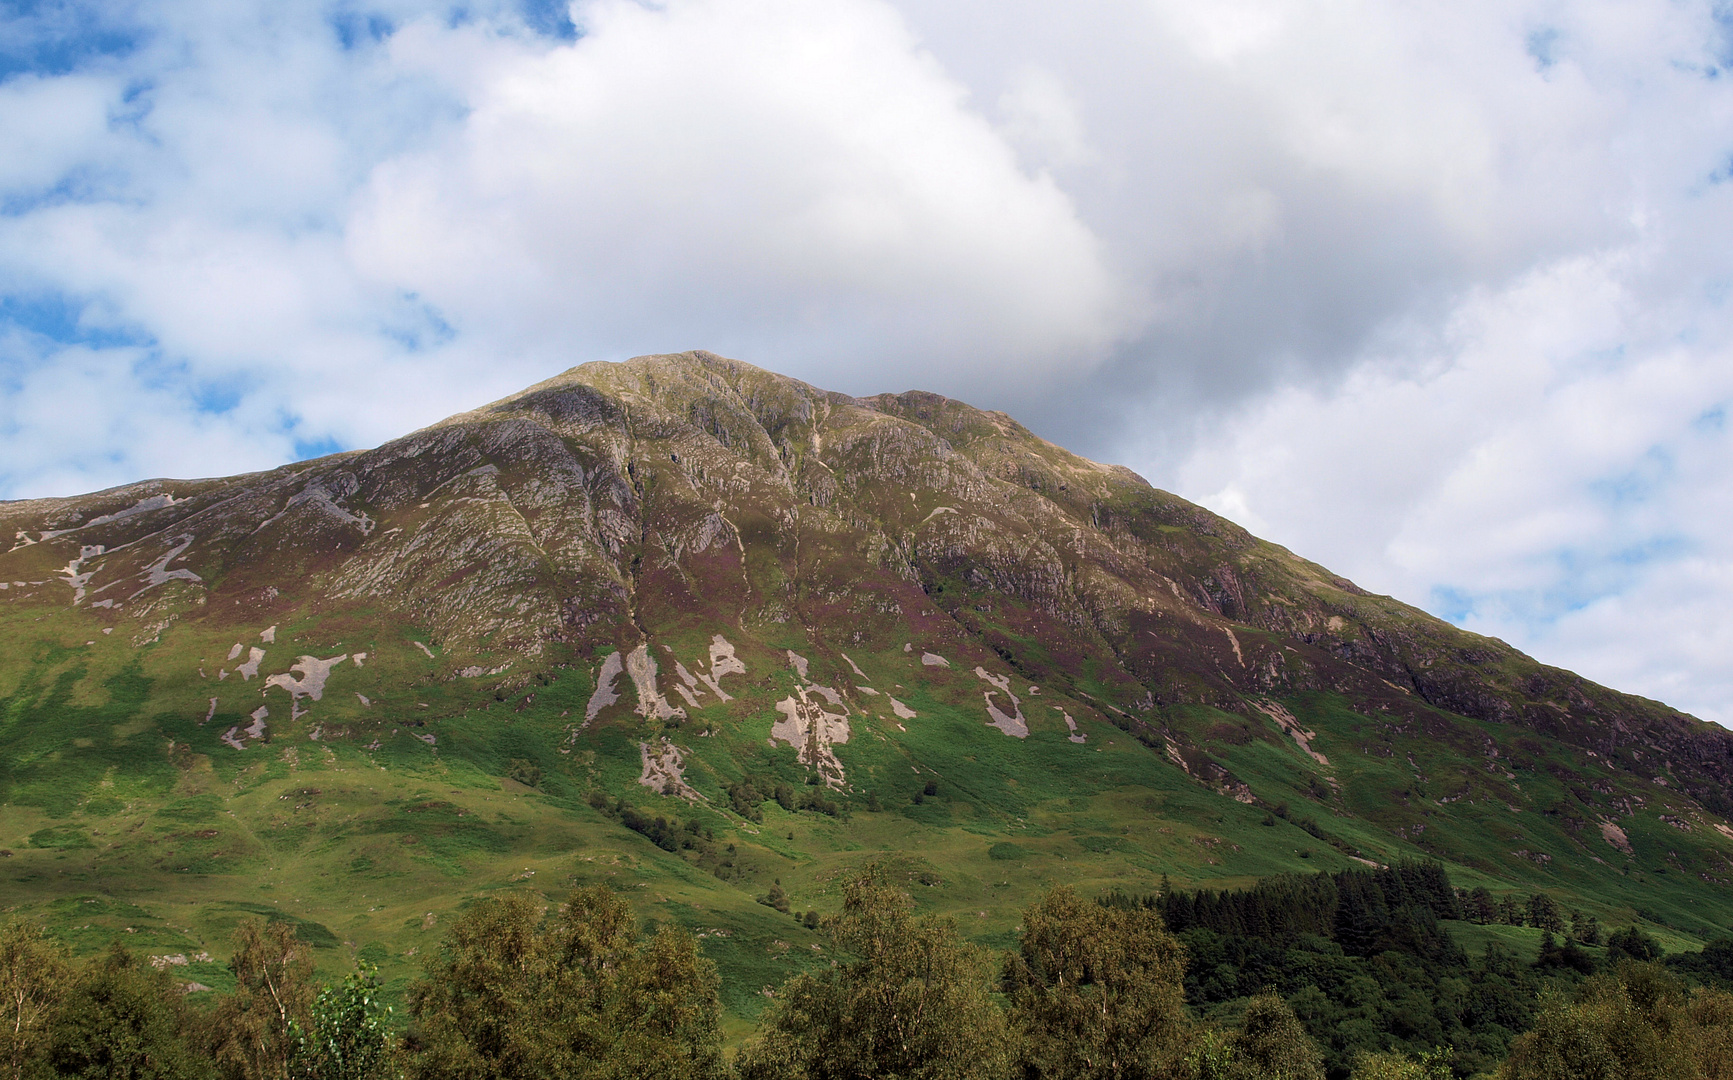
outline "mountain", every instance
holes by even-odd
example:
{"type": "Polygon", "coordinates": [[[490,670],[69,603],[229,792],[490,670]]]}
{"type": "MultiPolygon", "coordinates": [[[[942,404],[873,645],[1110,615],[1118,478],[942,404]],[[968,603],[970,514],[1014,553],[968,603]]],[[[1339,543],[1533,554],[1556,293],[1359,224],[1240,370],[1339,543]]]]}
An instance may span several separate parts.
{"type": "Polygon", "coordinates": [[[1704,941],[1730,925],[1732,732],[1554,668],[1345,580],[1119,468],[1088,461],[1036,437],[1010,417],[923,392],[852,399],[703,351],[582,367],[382,446],[227,479],[148,481],[85,496],[0,505],[0,742],[0,893],[5,907],[43,918],[82,950],[120,934],[217,986],[225,931],[248,913],[294,920],[331,967],[358,951],[401,981],[461,906],[486,891],[608,880],[650,916],[697,928],[723,969],[733,1016],[749,1017],[784,971],[823,959],[818,937],[786,914],[834,908],[833,875],[875,853],[898,861],[926,907],[956,914],[979,941],[1008,942],[1022,906],[1053,881],[1093,890],[1242,885],[1278,873],[1435,858],[1458,886],[1554,897],[1613,926],[1639,922],[1673,947],[1704,941]]]}

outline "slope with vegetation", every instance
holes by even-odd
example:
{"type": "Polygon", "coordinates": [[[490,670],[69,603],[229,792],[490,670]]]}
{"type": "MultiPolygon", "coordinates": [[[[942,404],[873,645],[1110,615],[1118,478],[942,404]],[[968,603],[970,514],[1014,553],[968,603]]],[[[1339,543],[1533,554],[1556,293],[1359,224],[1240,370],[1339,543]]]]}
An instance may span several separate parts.
{"type": "MultiPolygon", "coordinates": [[[[227,479],[148,482],[77,498],[0,503],[0,810],[0,895],[86,956],[115,939],[222,993],[236,984],[224,961],[233,929],[251,917],[290,927],[332,978],[358,958],[379,966],[386,998],[402,1003],[419,964],[471,905],[500,891],[609,884],[644,918],[687,929],[722,973],[722,1032],[740,1039],[787,977],[825,964],[819,918],[841,910],[844,877],[871,855],[894,856],[925,911],[954,917],[968,941],[1008,948],[1027,906],[1058,882],[1092,893],[1242,889],[1272,875],[1348,871],[1429,858],[1495,905],[1538,894],[1609,927],[1635,925],[1676,953],[1720,936],[1729,922],[1733,829],[1723,817],[1733,736],[1653,702],[1615,693],[1362,589],[1120,469],[1087,461],[1035,437],[1009,418],[921,392],[853,399],[702,352],[579,367],[520,394],[379,447],[227,479]]],[[[1461,934],[1506,939],[1516,928],[1473,924],[1461,934]]]]}

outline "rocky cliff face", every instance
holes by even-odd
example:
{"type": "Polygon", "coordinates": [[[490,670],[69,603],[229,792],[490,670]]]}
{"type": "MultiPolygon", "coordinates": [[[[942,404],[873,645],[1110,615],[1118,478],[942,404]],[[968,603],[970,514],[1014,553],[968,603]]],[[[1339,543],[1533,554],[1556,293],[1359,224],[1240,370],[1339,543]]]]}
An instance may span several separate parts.
{"type": "MultiPolygon", "coordinates": [[[[308,651],[360,624],[398,628],[351,664],[345,713],[302,694],[261,724],[336,724],[362,745],[391,723],[436,727],[440,716],[523,699],[563,671],[581,672],[597,686],[568,738],[611,721],[664,724],[672,742],[644,741],[644,774],[670,790],[683,789],[680,724],[750,692],[725,680],[748,669],[799,670],[770,741],[800,745],[800,761],[833,790],[849,792],[847,723],[867,715],[901,727],[906,706],[856,660],[908,657],[899,687],[927,681],[962,699],[982,694],[981,719],[1013,738],[1049,728],[1079,742],[1079,721],[1110,725],[1141,740],[1152,759],[1240,802],[1279,800],[1242,749],[1252,743],[1286,754],[1321,808],[1376,823],[1395,843],[1460,861],[1487,860],[1427,821],[1455,804],[1523,806],[1544,816],[1590,860],[1609,866],[1593,825],[1643,811],[1676,819],[1696,847],[1673,862],[1708,882],[1733,875],[1723,852],[1733,734],[1645,700],[1613,692],[1363,589],[1117,467],[1090,462],[1037,438],[1009,417],[922,392],[853,399],[704,352],[585,366],[377,448],[227,479],[147,482],[83,497],[0,504],[0,528],[13,542],[0,561],[0,605],[14,618],[74,620],[95,642],[148,651],[181,636],[198,644],[202,684],[173,691],[229,714],[230,677],[256,696],[259,683],[238,670],[261,644],[275,655],[252,662],[261,678],[286,667],[289,648],[256,640],[267,625],[304,635],[308,651]],[[1400,792],[1357,788],[1343,756],[1409,760],[1413,781],[1400,792]],[[422,679],[453,695],[425,714],[354,712],[422,679]]],[[[187,744],[194,755],[248,745],[245,726],[212,724],[187,744]]]]}

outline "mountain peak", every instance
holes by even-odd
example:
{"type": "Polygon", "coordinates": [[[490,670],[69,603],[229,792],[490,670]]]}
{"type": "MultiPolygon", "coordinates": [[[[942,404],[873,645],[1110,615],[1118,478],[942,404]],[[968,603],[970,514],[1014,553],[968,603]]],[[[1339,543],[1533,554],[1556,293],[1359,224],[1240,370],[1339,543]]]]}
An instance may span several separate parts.
{"type": "MultiPolygon", "coordinates": [[[[1733,734],[1559,670],[1358,586],[1120,468],[1090,461],[1038,438],[1010,417],[922,391],[853,398],[706,352],[587,364],[379,447],[234,478],[152,481],[76,498],[0,504],[0,525],[15,541],[0,560],[0,617],[14,646],[0,658],[8,747],[0,798],[47,814],[106,804],[105,783],[159,794],[276,789],[309,768],[383,770],[408,789],[518,770],[595,828],[620,829],[584,808],[635,794],[732,830],[748,878],[784,864],[815,888],[849,840],[823,829],[772,844],[739,810],[780,783],[831,814],[911,798],[932,783],[949,802],[912,804],[894,839],[900,850],[979,835],[1056,872],[1078,852],[1032,836],[1082,836],[1093,873],[1202,882],[1431,856],[1471,882],[1561,889],[1589,904],[1639,906],[1688,935],[1724,910],[1718,884],[1733,873],[1725,791],[1733,775],[1733,734]]],[[[238,874],[267,856],[236,842],[210,872],[238,874]]],[[[439,856],[479,874],[492,855],[439,856]]],[[[321,827],[334,851],[362,845],[321,827]]]]}

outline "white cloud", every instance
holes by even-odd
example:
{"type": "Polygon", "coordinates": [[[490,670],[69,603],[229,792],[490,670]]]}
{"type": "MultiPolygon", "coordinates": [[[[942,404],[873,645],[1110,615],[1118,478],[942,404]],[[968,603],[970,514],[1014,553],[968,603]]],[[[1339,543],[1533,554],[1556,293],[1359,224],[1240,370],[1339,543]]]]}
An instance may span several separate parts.
{"type": "Polygon", "coordinates": [[[471,113],[447,141],[379,166],[350,230],[350,250],[368,273],[426,296],[461,326],[511,350],[557,357],[578,343],[590,353],[629,354],[655,340],[750,355],[764,363],[863,389],[933,374],[958,389],[984,376],[1016,381],[1096,358],[1125,326],[1122,299],[1092,237],[1055,183],[1022,171],[1008,145],[965,104],[965,91],[916,45],[893,10],[872,0],[688,0],[657,7],[612,0],[583,6],[584,39],[552,50],[488,41],[478,32],[465,44],[426,24],[404,32],[394,46],[405,63],[467,68],[471,113]]]}
{"type": "Polygon", "coordinates": [[[1501,636],[1553,662],[1719,720],[1733,721],[1724,650],[1733,629],[1717,608],[1725,604],[1733,563],[1733,499],[1725,467],[1733,450],[1718,408],[1733,398],[1733,365],[1723,332],[1708,347],[1687,345],[1672,322],[1646,305],[1632,284],[1643,275],[1641,259],[1618,253],[1549,265],[1498,293],[1479,294],[1462,303],[1426,364],[1395,366],[1368,357],[1342,384],[1325,390],[1289,388],[1238,412],[1221,430],[1205,436],[1178,473],[1180,485],[1223,513],[1256,513],[1269,536],[1376,589],[1443,609],[1476,630],[1501,636]]]}

